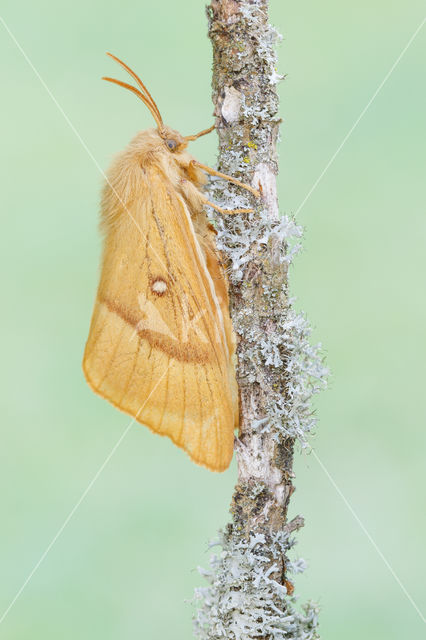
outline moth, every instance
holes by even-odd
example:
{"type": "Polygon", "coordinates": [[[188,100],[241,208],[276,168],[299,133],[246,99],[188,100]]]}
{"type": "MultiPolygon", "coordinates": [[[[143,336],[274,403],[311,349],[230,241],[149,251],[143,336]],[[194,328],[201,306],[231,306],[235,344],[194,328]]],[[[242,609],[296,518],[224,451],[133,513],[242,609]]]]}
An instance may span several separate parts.
{"type": "MultiPolygon", "coordinates": [[[[223,471],[229,466],[233,453],[234,431],[239,425],[238,390],[235,371],[236,340],[230,317],[227,279],[215,241],[215,232],[206,215],[205,206],[210,205],[223,214],[228,212],[208,201],[203,189],[207,181],[206,173],[226,179],[259,197],[257,190],[198,162],[186,150],[188,143],[212,131],[214,126],[195,135],[184,136],[164,124],[158,108],[151,95],[138,76],[120,59],[108,54],[132,76],[138,87],[109,77],[103,79],[121,86],[137,95],[151,112],[157,127],[139,132],[122,152],[118,154],[107,173],[101,201],[101,227],[103,242],[100,279],[83,360],[84,374],[92,390],[158,434],[167,436],[178,446],[185,450],[193,461],[215,471],[223,471]]],[[[228,213],[244,213],[251,209],[235,209],[228,213]]]]}

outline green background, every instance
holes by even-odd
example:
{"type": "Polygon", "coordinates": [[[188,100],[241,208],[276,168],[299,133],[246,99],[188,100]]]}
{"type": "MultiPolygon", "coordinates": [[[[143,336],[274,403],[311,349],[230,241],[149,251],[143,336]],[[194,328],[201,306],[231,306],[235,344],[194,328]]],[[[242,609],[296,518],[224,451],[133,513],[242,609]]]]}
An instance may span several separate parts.
{"type": "MultiPolygon", "coordinates": [[[[323,342],[332,374],[329,388],[316,402],[320,422],[313,443],[318,456],[419,607],[426,606],[421,551],[425,533],[421,495],[425,414],[425,328],[426,314],[424,252],[426,223],[424,200],[425,27],[417,36],[297,216],[306,229],[304,248],[291,270],[292,292],[315,326],[314,338],[323,342]]],[[[100,244],[96,220],[102,175],[4,27],[0,23],[1,107],[0,129],[2,322],[1,339],[1,439],[0,616],[16,595],[128,425],[129,419],[90,392],[80,369],[97,281],[100,244]]],[[[0,626],[1,639],[185,640],[191,637],[191,607],[187,601],[202,580],[194,567],[208,564],[207,542],[225,522],[237,467],[219,476],[193,465],[181,451],[137,425],[130,430],[87,493],[0,626]]],[[[136,132],[153,124],[149,113],[136,98],[99,80],[102,74],[124,76],[104,54],[107,49],[122,57],[138,71],[158,102],[165,121],[188,135],[211,124],[210,74],[211,58],[203,1],[39,2],[2,0],[2,16],[102,170],[136,132]]],[[[283,2],[272,0],[271,19],[285,37],[279,49],[279,70],[288,76],[279,87],[283,120],[279,184],[281,210],[290,214],[297,209],[423,19],[423,1],[283,2]]],[[[292,499],[292,515],[303,513],[307,522],[295,549],[311,566],[295,583],[302,597],[320,600],[322,637],[327,640],[420,638],[424,629],[419,616],[314,456],[296,453],[296,492],[292,499]]],[[[192,151],[203,162],[214,164],[216,139],[212,135],[193,144],[192,151]]]]}

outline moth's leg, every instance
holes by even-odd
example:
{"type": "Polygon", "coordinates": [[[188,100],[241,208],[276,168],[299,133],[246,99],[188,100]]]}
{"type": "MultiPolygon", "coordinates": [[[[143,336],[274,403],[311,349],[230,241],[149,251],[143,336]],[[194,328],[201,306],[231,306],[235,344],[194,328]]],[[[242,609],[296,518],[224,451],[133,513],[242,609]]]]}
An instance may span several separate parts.
{"type": "Polygon", "coordinates": [[[224,209],[215,204],[211,202],[204,196],[203,197],[203,203],[206,205],[210,206],[220,213],[223,214],[232,214],[251,213],[255,210],[251,209],[224,209]]]}
{"type": "Polygon", "coordinates": [[[185,136],[185,140],[190,141],[196,140],[198,138],[211,132],[215,129],[215,125],[212,125],[211,127],[202,131],[197,134],[193,135],[185,136]]]}
{"type": "Polygon", "coordinates": [[[249,213],[253,212],[253,209],[224,209],[209,201],[205,195],[189,180],[183,178],[180,181],[182,192],[188,202],[192,204],[196,208],[197,206],[206,205],[210,206],[220,213],[223,214],[232,214],[249,213]]]}
{"type": "Polygon", "coordinates": [[[257,197],[260,197],[260,192],[251,186],[244,183],[226,174],[219,172],[214,169],[207,166],[195,160],[191,160],[191,164],[200,168],[210,174],[214,176],[223,178],[238,186],[239,186],[247,190],[257,197]]]}

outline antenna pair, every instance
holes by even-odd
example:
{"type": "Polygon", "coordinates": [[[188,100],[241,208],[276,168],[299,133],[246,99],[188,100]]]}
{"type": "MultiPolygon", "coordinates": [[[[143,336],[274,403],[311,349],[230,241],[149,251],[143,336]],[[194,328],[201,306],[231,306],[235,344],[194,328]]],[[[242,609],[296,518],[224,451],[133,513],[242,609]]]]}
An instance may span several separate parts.
{"type": "MultiPolygon", "coordinates": [[[[161,136],[164,131],[165,127],[159,110],[154,100],[144,84],[134,71],[130,67],[117,57],[107,51],[107,55],[120,64],[134,79],[140,88],[140,90],[129,84],[119,80],[109,77],[103,77],[102,79],[120,86],[132,92],[140,98],[148,108],[156,121],[161,136]]],[[[211,132],[216,127],[214,125],[208,129],[206,129],[197,134],[184,137],[187,141],[195,140],[199,137],[211,132]]]]}

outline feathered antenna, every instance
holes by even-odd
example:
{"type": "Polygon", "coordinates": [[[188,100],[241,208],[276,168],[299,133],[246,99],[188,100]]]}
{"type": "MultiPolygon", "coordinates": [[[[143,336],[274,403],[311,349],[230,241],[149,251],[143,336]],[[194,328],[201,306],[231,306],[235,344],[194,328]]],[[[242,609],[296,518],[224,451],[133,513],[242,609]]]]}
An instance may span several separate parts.
{"type": "Polygon", "coordinates": [[[162,118],[158,108],[154,100],[144,84],[133,70],[120,59],[107,51],[107,55],[117,62],[131,75],[142,90],[142,92],[135,87],[129,84],[110,77],[103,77],[102,79],[118,85],[131,91],[141,99],[148,108],[153,116],[160,132],[164,129],[164,126],[162,118]]]}

